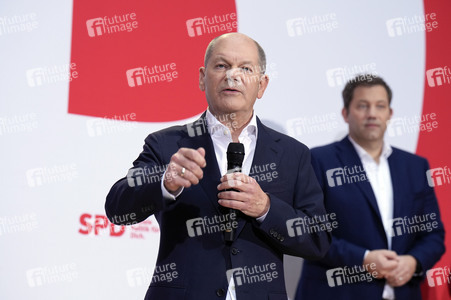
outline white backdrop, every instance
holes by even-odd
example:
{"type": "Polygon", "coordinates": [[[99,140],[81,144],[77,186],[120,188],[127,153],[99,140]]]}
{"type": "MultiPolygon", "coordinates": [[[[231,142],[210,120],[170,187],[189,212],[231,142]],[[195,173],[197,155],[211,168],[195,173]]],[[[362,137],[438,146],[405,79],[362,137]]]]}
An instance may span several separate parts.
{"type": "MultiPolygon", "coordinates": [[[[0,103],[1,178],[2,188],[0,206],[0,299],[142,299],[150,281],[158,249],[158,227],[153,217],[139,226],[121,231],[121,227],[110,228],[103,217],[105,196],[114,182],[125,175],[132,162],[141,151],[144,139],[150,132],[176,124],[185,123],[189,120],[166,123],[124,123],[68,114],[68,80],[34,86],[26,72],[41,67],[63,66],[70,63],[72,1],[17,1],[7,0],[0,3],[0,103]]],[[[256,114],[269,126],[292,135],[310,147],[326,144],[342,138],[347,130],[341,116],[341,99],[342,81],[357,72],[365,71],[380,74],[394,90],[393,106],[396,117],[414,118],[421,114],[423,92],[425,49],[424,31],[410,33],[397,31],[390,18],[424,16],[422,0],[388,1],[301,1],[237,0],[239,31],[248,34],[259,42],[267,52],[270,83],[265,95],[255,106],[256,114]]],[[[418,135],[410,131],[387,136],[390,143],[411,152],[415,151],[418,135]]],[[[287,270],[289,294],[293,295],[301,265],[299,260],[290,259],[287,270]]]]}

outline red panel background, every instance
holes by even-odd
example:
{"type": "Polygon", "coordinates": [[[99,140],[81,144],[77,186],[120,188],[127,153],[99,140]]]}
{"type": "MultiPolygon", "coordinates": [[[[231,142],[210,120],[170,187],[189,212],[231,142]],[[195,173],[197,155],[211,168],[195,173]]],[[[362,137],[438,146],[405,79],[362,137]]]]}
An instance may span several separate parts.
{"type": "Polygon", "coordinates": [[[230,0],[218,2],[205,0],[193,2],[180,0],[162,1],[142,1],[138,0],[118,1],[74,1],[71,61],[76,63],[79,77],[70,84],[68,113],[108,118],[121,117],[135,112],[137,121],[158,122],[177,120],[193,116],[203,111],[207,106],[204,95],[198,89],[198,68],[204,64],[202,55],[209,41],[218,34],[228,32],[205,33],[191,38],[188,34],[186,21],[190,19],[219,16],[236,12],[235,2],[230,0]],[[127,83],[126,70],[141,67],[168,64],[175,62],[178,78],[168,82],[162,82],[131,87],[127,83]],[[127,31],[90,37],[87,30],[86,20],[123,15],[128,13],[135,13],[138,26],[130,32],[127,31]]]}
{"type": "MultiPolygon", "coordinates": [[[[429,132],[421,130],[416,153],[429,159],[431,168],[442,168],[446,166],[451,167],[450,151],[451,149],[451,106],[449,102],[451,93],[451,84],[444,81],[442,85],[437,85],[431,88],[428,84],[426,76],[426,70],[447,66],[451,68],[450,52],[451,54],[451,2],[439,0],[424,0],[424,6],[425,14],[432,13],[436,13],[439,21],[438,28],[426,33],[426,57],[425,84],[423,108],[423,115],[433,113],[437,114],[438,128],[429,132]]],[[[451,230],[451,184],[445,184],[434,187],[438,198],[443,221],[447,231],[451,230]]],[[[440,286],[428,287],[426,280],[423,284],[423,298],[433,300],[444,300],[451,299],[451,285],[444,284],[440,286]]],[[[446,234],[445,243],[447,247],[447,251],[435,267],[440,267],[451,266],[451,242],[449,234],[446,234]]]]}

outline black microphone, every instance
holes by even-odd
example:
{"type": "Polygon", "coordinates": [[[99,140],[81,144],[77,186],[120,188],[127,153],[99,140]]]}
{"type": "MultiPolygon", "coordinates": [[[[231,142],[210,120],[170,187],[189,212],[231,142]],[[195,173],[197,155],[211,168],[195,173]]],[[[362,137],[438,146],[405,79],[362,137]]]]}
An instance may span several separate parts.
{"type": "MultiPolygon", "coordinates": [[[[231,142],[233,143],[229,143],[227,151],[227,174],[238,172],[242,172],[242,164],[244,159],[245,153],[244,145],[241,143],[235,143],[231,142]]],[[[234,239],[234,229],[232,222],[236,219],[232,219],[232,215],[236,217],[237,213],[236,209],[229,208],[229,217],[226,225],[225,238],[226,242],[232,242],[234,239]]],[[[237,191],[239,190],[233,189],[227,189],[226,191],[237,191]]]]}

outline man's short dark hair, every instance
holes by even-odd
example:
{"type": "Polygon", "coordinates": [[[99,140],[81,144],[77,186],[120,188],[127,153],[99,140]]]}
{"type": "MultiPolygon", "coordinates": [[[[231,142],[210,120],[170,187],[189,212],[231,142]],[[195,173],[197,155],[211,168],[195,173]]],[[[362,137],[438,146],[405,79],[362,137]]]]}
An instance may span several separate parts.
{"type": "Polygon", "coordinates": [[[384,87],[387,93],[388,97],[389,105],[391,104],[392,92],[390,88],[386,82],[380,77],[376,75],[370,74],[361,74],[348,81],[343,90],[342,95],[344,103],[344,109],[348,110],[353,97],[354,91],[357,87],[361,86],[366,87],[372,87],[378,85],[380,85],[384,87]]]}
{"type": "MultiPolygon", "coordinates": [[[[266,65],[266,57],[265,53],[263,49],[260,45],[259,43],[252,39],[251,39],[255,44],[257,48],[258,52],[259,64],[259,71],[263,74],[265,73],[266,65]]],[[[211,41],[207,47],[204,59],[204,64],[206,67],[208,61],[215,46],[216,42],[221,36],[218,36],[211,41]]]]}

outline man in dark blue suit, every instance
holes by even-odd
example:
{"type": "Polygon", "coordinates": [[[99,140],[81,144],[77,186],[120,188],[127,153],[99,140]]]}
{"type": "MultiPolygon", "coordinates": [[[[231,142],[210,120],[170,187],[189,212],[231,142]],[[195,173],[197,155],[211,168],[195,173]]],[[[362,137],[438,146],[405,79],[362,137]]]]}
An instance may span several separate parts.
{"type": "Polygon", "coordinates": [[[348,82],[343,91],[344,106],[342,114],[349,127],[349,135],[342,140],[322,147],[312,149],[312,162],[316,174],[324,193],[326,210],[337,215],[338,227],[332,233],[333,237],[330,250],[322,260],[315,262],[306,260],[303,269],[296,299],[351,299],[379,300],[383,299],[410,300],[421,299],[420,284],[426,271],[436,263],[444,252],[444,231],[434,190],[428,185],[427,174],[429,167],[426,159],[390,146],[383,141],[387,123],[392,115],[391,103],[392,93],[390,88],[381,78],[368,75],[361,75],[348,82]]]}
{"type": "Polygon", "coordinates": [[[105,208],[108,218],[116,224],[128,224],[143,221],[153,213],[160,225],[161,236],[156,268],[145,299],[161,300],[201,299],[286,299],[283,266],[283,253],[316,260],[324,256],[330,245],[330,233],[326,230],[317,230],[308,234],[294,234],[290,224],[299,219],[315,218],[316,226],[328,226],[327,221],[318,217],[325,215],[322,193],[312,167],[308,147],[263,125],[253,112],[255,100],[262,97],[269,79],[264,73],[266,63],[265,54],[257,42],[242,34],[234,33],[220,36],[210,43],[205,54],[205,66],[200,68],[199,86],[206,95],[208,109],[196,122],[183,126],[176,126],[150,134],[145,141],[144,148],[126,177],[115,183],[107,197],[105,208]],[[227,174],[226,150],[230,142],[242,142],[245,150],[242,172],[227,174]],[[232,238],[224,233],[231,231],[235,234],[232,238]]]}

